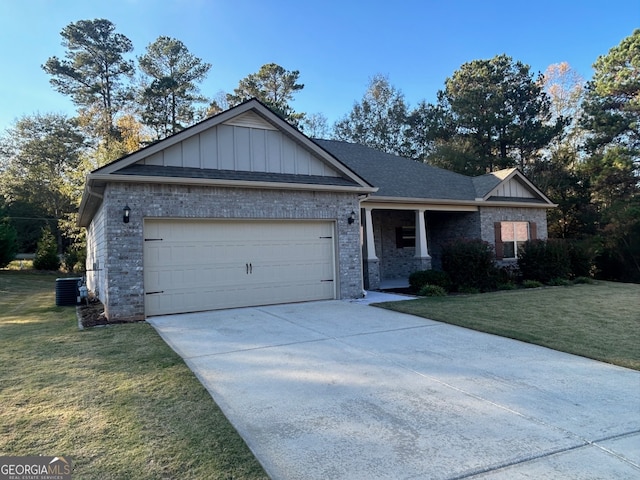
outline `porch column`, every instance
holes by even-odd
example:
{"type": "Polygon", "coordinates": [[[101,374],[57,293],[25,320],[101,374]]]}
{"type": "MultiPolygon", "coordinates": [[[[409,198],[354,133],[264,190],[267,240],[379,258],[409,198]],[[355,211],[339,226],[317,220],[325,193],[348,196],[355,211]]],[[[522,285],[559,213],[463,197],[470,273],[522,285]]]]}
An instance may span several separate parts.
{"type": "Polygon", "coordinates": [[[415,249],[415,263],[416,261],[415,270],[426,270],[431,269],[431,257],[428,252],[426,224],[425,217],[425,209],[419,209],[415,211],[416,219],[415,224],[416,228],[415,249]]]}
{"type": "Polygon", "coordinates": [[[378,260],[376,253],[372,219],[371,208],[364,207],[365,215],[365,232],[366,242],[367,260],[378,260]]]}
{"type": "Polygon", "coordinates": [[[363,271],[364,275],[364,287],[368,290],[376,290],[380,288],[380,262],[376,254],[375,241],[373,227],[371,208],[364,207],[365,231],[365,238],[366,256],[364,259],[363,271]]]}
{"type": "Polygon", "coordinates": [[[428,252],[427,243],[426,223],[425,218],[425,210],[416,210],[416,221],[415,256],[417,258],[431,258],[428,252]]]}

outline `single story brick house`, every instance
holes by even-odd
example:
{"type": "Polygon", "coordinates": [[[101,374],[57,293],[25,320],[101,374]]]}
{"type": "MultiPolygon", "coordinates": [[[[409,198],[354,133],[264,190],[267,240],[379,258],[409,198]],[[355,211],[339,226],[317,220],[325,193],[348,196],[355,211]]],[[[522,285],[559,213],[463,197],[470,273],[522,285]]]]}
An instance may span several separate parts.
{"type": "Polygon", "coordinates": [[[346,142],[309,139],[258,101],[250,100],[94,171],[88,174],[77,223],[87,229],[87,285],[101,300],[110,320],[138,320],[155,315],[300,301],[362,297],[363,289],[379,289],[391,281],[405,281],[414,270],[439,267],[441,245],[456,238],[480,238],[495,245],[498,258],[516,259],[518,242],[547,236],[546,210],[555,205],[516,168],[472,178],[346,142]]]}

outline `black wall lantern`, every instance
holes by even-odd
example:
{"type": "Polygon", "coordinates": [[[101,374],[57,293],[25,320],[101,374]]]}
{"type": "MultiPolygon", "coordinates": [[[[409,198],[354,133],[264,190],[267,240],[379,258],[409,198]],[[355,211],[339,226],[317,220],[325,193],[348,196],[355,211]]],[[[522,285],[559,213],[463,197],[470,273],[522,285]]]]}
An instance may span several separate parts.
{"type": "Polygon", "coordinates": [[[125,223],[129,223],[130,217],[131,208],[127,205],[123,208],[123,222],[125,223]]]}
{"type": "Polygon", "coordinates": [[[352,211],[349,216],[348,219],[348,224],[350,225],[354,223],[356,218],[356,213],[353,211],[352,211]]]}

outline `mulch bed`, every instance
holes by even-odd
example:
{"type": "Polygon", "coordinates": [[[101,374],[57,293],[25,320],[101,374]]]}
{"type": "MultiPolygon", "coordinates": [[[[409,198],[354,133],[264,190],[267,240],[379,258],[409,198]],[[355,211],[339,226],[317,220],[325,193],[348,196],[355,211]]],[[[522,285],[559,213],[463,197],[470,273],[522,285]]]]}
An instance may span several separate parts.
{"type": "Polygon", "coordinates": [[[120,321],[110,321],[104,314],[104,307],[102,303],[98,301],[93,301],[86,304],[78,305],[77,308],[78,317],[83,328],[87,328],[114,324],[127,323],[120,321]]]}

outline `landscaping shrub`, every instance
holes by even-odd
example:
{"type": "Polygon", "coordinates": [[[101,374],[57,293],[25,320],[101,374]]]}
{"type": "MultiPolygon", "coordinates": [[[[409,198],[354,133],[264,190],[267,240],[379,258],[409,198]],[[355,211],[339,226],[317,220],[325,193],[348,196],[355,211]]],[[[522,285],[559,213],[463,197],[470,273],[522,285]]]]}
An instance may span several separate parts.
{"type": "Polygon", "coordinates": [[[67,272],[72,273],[75,271],[75,266],[78,260],[78,252],[74,250],[68,250],[65,254],[63,258],[63,264],[64,268],[67,272]]]}
{"type": "Polygon", "coordinates": [[[479,239],[458,241],[444,246],[442,252],[442,268],[449,276],[455,290],[468,293],[472,290],[483,291],[494,290],[497,284],[498,270],[495,264],[495,254],[492,246],[488,243],[479,239]]]}
{"type": "Polygon", "coordinates": [[[518,266],[524,280],[535,280],[544,283],[549,283],[552,279],[561,278],[568,279],[571,271],[571,263],[569,251],[566,242],[559,240],[553,240],[531,240],[524,243],[518,252],[518,266]]]}
{"type": "Polygon", "coordinates": [[[573,281],[574,284],[591,284],[595,283],[593,279],[591,277],[579,276],[580,277],[576,277],[573,281]]]}
{"type": "Polygon", "coordinates": [[[571,283],[568,279],[562,278],[555,278],[550,280],[547,284],[551,286],[567,286],[571,285],[571,283]]]}
{"type": "Polygon", "coordinates": [[[543,286],[544,285],[540,282],[536,280],[524,280],[522,284],[523,287],[526,288],[538,288],[543,286]]]}
{"type": "Polygon", "coordinates": [[[595,267],[594,261],[595,257],[594,249],[585,242],[573,241],[568,244],[568,248],[570,259],[570,273],[572,278],[581,277],[592,277],[595,267]]]}
{"type": "Polygon", "coordinates": [[[511,263],[496,268],[496,275],[495,284],[497,290],[513,290],[518,288],[518,285],[521,281],[521,275],[517,264],[511,263]]]}
{"type": "Polygon", "coordinates": [[[7,223],[2,222],[0,225],[0,268],[6,267],[14,258],[17,252],[17,233],[14,227],[7,223]]]}
{"type": "Polygon", "coordinates": [[[466,286],[462,286],[464,287],[460,287],[458,291],[463,294],[477,294],[482,293],[478,288],[466,286]]]}
{"type": "Polygon", "coordinates": [[[447,292],[442,286],[434,285],[427,284],[420,288],[418,295],[423,296],[438,297],[442,297],[447,296],[447,292]]]}
{"type": "Polygon", "coordinates": [[[69,249],[64,256],[63,262],[65,270],[70,273],[79,272],[83,271],[85,267],[86,255],[85,250],[69,249]]]}
{"type": "Polygon", "coordinates": [[[414,292],[418,292],[426,285],[430,285],[439,286],[447,292],[451,290],[452,284],[450,277],[446,272],[437,270],[420,270],[412,273],[409,277],[409,284],[414,292]]]}
{"type": "Polygon", "coordinates": [[[49,227],[48,226],[43,229],[41,238],[38,242],[35,256],[33,264],[34,268],[38,270],[58,270],[60,266],[60,261],[57,252],[57,243],[49,227]]]}

